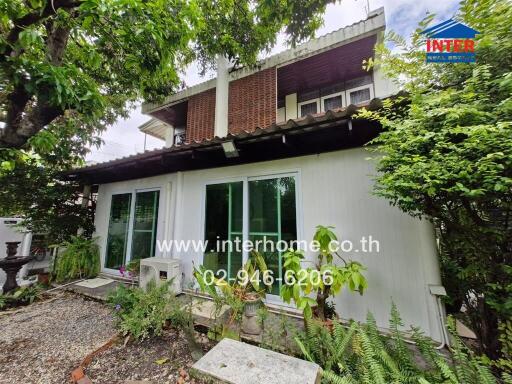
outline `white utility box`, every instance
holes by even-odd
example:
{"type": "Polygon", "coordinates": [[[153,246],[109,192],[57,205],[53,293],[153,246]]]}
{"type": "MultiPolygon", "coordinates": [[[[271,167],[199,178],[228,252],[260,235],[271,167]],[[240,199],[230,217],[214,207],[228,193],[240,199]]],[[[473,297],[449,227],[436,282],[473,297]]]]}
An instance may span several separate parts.
{"type": "Polygon", "coordinates": [[[167,282],[173,279],[170,288],[175,294],[180,294],[182,291],[182,286],[181,282],[182,278],[180,263],[180,260],[177,259],[154,257],[142,259],[141,258],[140,265],[139,286],[145,289],[152,279],[156,281],[157,285],[163,282],[167,282]]]}

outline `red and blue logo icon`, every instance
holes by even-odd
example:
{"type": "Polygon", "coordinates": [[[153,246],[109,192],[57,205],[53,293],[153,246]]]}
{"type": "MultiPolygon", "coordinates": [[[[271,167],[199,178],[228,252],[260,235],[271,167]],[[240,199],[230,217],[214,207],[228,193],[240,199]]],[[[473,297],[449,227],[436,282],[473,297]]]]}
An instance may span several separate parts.
{"type": "Polygon", "coordinates": [[[479,32],[453,19],[450,19],[427,29],[421,32],[426,38],[426,61],[434,63],[470,63],[475,62],[475,54],[474,50],[475,46],[475,35],[479,32]]]}

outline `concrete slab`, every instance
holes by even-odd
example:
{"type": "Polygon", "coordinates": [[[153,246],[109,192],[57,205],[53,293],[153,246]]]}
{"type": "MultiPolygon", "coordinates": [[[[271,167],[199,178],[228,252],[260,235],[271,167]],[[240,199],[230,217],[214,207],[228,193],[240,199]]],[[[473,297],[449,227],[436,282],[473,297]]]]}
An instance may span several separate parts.
{"type": "Polygon", "coordinates": [[[215,303],[213,301],[195,298],[193,298],[191,303],[184,306],[184,307],[188,308],[189,305],[192,305],[192,314],[195,324],[201,325],[205,327],[210,328],[217,324],[222,324],[228,319],[229,315],[230,307],[225,305],[216,313],[215,303]]]}
{"type": "Polygon", "coordinates": [[[321,380],[320,368],[317,364],[261,348],[248,344],[229,339],[224,339],[192,366],[194,373],[216,379],[229,384],[319,384],[321,380]]]}
{"type": "Polygon", "coordinates": [[[64,289],[78,293],[95,299],[104,301],[113,290],[119,285],[124,284],[120,282],[113,280],[107,284],[94,288],[85,287],[77,285],[78,284],[73,284],[65,288],[64,289]]]}
{"type": "Polygon", "coordinates": [[[456,320],[456,330],[459,336],[466,338],[473,339],[477,339],[477,337],[475,333],[470,329],[458,320],[456,320]]]}
{"type": "Polygon", "coordinates": [[[96,278],[91,278],[93,279],[88,279],[81,282],[74,284],[77,286],[88,288],[97,288],[108,284],[114,281],[112,279],[96,278]]]}

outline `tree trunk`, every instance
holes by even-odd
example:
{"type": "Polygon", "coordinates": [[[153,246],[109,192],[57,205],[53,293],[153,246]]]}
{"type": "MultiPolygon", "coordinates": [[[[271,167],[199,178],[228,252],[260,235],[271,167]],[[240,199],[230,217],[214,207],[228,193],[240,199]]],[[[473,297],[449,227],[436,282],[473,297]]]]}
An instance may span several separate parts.
{"type": "Polygon", "coordinates": [[[330,288],[329,286],[326,286],[323,291],[318,291],[316,300],[317,302],[316,315],[321,321],[325,321],[327,319],[326,312],[326,302],[329,296],[330,288]]]}
{"type": "Polygon", "coordinates": [[[498,359],[500,356],[498,322],[498,318],[496,312],[486,304],[484,298],[479,298],[477,302],[477,314],[480,318],[480,325],[479,336],[482,352],[492,359],[498,359]]]}

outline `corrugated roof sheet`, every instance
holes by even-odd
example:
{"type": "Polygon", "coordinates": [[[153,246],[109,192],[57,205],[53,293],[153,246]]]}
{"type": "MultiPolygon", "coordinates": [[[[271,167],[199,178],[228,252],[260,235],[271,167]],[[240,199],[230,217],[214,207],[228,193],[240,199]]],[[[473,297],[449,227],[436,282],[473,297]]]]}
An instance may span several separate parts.
{"type": "Polygon", "coordinates": [[[285,122],[279,123],[274,123],[269,126],[264,128],[258,127],[253,131],[243,131],[237,134],[229,134],[225,137],[215,137],[211,139],[205,139],[201,141],[195,141],[177,146],[160,148],[109,161],[71,170],[65,173],[66,175],[83,173],[130,163],[153,158],[163,154],[183,152],[198,149],[205,149],[213,146],[217,146],[226,141],[249,141],[278,133],[283,134],[287,132],[299,129],[306,129],[311,126],[316,126],[324,124],[331,124],[336,121],[348,118],[364,107],[373,110],[380,108],[383,102],[379,99],[373,99],[367,104],[357,106],[352,104],[344,108],[306,116],[296,119],[291,119],[285,122]]]}

